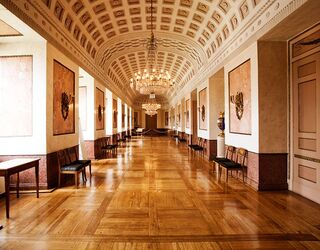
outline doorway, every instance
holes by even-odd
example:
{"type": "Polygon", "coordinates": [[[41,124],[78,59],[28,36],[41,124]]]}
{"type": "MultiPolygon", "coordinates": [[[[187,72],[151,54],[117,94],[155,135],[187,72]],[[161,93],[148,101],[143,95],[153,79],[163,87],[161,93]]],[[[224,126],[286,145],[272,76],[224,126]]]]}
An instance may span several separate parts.
{"type": "Polygon", "coordinates": [[[146,129],[156,129],[157,127],[157,114],[152,116],[146,114],[145,116],[146,122],[146,129]]]}
{"type": "Polygon", "coordinates": [[[320,45],[312,46],[308,44],[304,45],[303,41],[310,41],[319,35],[320,31],[320,24],[314,28],[299,36],[290,43],[291,47],[291,82],[292,86],[291,95],[291,103],[292,101],[291,112],[292,116],[291,123],[292,138],[291,145],[291,176],[292,178],[291,185],[292,190],[316,202],[320,203],[320,137],[320,45]]]}

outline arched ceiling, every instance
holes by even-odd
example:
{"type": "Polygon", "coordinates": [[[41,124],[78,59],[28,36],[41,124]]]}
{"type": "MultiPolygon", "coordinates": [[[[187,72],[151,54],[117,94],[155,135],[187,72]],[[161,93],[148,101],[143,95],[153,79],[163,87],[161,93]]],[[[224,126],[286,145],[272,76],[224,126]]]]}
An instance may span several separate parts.
{"type": "MultiPolygon", "coordinates": [[[[9,0],[0,0],[5,6],[38,31],[51,42],[70,54],[82,67],[121,97],[125,98],[132,103],[141,95],[129,87],[129,81],[135,72],[144,69],[146,62],[146,39],[150,36],[151,22],[150,15],[151,11],[150,0],[23,0],[16,1],[9,0]]],[[[232,34],[236,34],[241,23],[246,22],[250,13],[259,11],[264,4],[273,0],[154,0],[154,16],[153,20],[155,35],[159,42],[158,51],[158,66],[169,71],[176,82],[175,86],[168,90],[165,97],[170,97],[173,91],[177,92],[182,88],[204,67],[208,65],[216,52],[232,34]]]]}

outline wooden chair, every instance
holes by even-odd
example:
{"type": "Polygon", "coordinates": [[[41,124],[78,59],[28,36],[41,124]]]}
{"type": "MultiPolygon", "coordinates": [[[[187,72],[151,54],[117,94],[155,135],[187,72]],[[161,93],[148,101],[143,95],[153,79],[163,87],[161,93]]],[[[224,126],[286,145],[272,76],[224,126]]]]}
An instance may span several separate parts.
{"type": "Polygon", "coordinates": [[[206,147],[206,139],[200,138],[198,138],[198,144],[196,145],[192,148],[193,150],[194,151],[199,153],[199,155],[200,153],[203,158],[205,153],[206,147]]]}
{"type": "Polygon", "coordinates": [[[214,167],[217,163],[219,168],[220,163],[225,162],[229,162],[233,160],[235,149],[235,147],[231,146],[225,145],[225,157],[221,158],[216,157],[212,157],[214,158],[212,159],[215,164],[214,163],[214,167]]]}
{"type": "Polygon", "coordinates": [[[86,180],[86,167],[90,168],[89,169],[89,176],[90,186],[91,184],[92,175],[91,166],[91,160],[79,160],[78,155],[79,157],[78,148],[79,147],[74,147],[67,149],[68,156],[71,163],[72,164],[81,164],[83,166],[84,170],[83,174],[84,180],[85,182],[86,180]]]}
{"type": "Polygon", "coordinates": [[[219,164],[219,181],[221,178],[221,167],[226,169],[226,183],[228,183],[228,174],[231,169],[231,171],[236,170],[238,173],[238,171],[242,171],[242,178],[244,183],[244,175],[245,161],[248,153],[246,149],[240,148],[237,149],[236,157],[235,161],[231,161],[221,162],[219,164]]]}
{"type": "Polygon", "coordinates": [[[78,180],[79,174],[81,171],[84,176],[84,168],[82,164],[78,163],[71,163],[68,156],[67,155],[66,150],[61,150],[57,152],[59,169],[58,184],[59,188],[61,185],[61,174],[70,174],[74,175],[75,181],[75,185],[77,189],[78,187],[78,180]]]}

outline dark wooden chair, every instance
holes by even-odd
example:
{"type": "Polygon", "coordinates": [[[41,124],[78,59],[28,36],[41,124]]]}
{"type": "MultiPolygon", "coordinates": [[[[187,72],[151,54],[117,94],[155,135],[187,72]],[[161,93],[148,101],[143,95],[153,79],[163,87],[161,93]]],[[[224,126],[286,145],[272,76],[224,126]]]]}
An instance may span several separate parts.
{"type": "Polygon", "coordinates": [[[219,164],[219,181],[221,178],[221,168],[224,168],[226,171],[226,183],[228,183],[228,179],[229,171],[234,171],[235,169],[238,173],[238,171],[242,171],[242,178],[244,183],[244,175],[245,161],[248,153],[246,149],[240,148],[237,149],[236,157],[235,161],[231,161],[221,162],[219,164]]]}
{"type": "Polygon", "coordinates": [[[234,153],[235,151],[235,147],[231,146],[225,145],[225,157],[220,158],[216,157],[212,157],[214,158],[212,159],[214,163],[214,167],[215,165],[216,164],[220,165],[220,163],[225,162],[229,162],[233,160],[234,153]]]}
{"type": "Polygon", "coordinates": [[[182,143],[188,142],[187,141],[185,137],[185,134],[183,135],[179,137],[178,136],[178,141],[182,143]]]}
{"type": "Polygon", "coordinates": [[[71,163],[67,154],[66,150],[61,150],[57,152],[59,169],[58,184],[59,188],[61,185],[61,174],[70,174],[74,175],[75,183],[76,188],[78,188],[78,178],[80,173],[84,174],[83,175],[83,180],[85,180],[84,173],[84,166],[80,163],[71,163]]]}
{"type": "Polygon", "coordinates": [[[198,138],[198,143],[197,145],[193,147],[193,150],[202,154],[203,157],[204,153],[204,152],[206,148],[206,139],[200,138],[198,138]]]}
{"type": "Polygon", "coordinates": [[[89,169],[89,176],[90,186],[91,184],[92,175],[91,166],[91,160],[79,160],[78,155],[79,157],[78,147],[73,147],[68,149],[67,149],[69,160],[71,163],[72,164],[81,164],[83,166],[84,170],[84,181],[86,181],[86,167],[90,168],[89,169]]]}

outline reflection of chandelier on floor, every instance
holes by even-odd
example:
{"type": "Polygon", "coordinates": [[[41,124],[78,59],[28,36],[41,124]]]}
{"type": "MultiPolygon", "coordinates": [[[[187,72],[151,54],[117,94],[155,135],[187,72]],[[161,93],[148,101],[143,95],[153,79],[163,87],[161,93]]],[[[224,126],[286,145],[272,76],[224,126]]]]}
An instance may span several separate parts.
{"type": "Polygon", "coordinates": [[[157,110],[161,108],[161,104],[150,102],[148,103],[142,104],[142,109],[145,109],[145,113],[151,116],[155,115],[156,113],[157,115],[157,110]]]}
{"type": "Polygon", "coordinates": [[[168,71],[160,70],[156,69],[157,49],[157,40],[154,35],[153,30],[153,1],[151,0],[151,35],[149,39],[148,37],[147,44],[147,49],[146,68],[141,73],[140,71],[134,74],[134,77],[130,79],[130,86],[138,91],[142,94],[163,94],[167,91],[169,87],[173,85],[175,82],[171,77],[168,71]]]}

